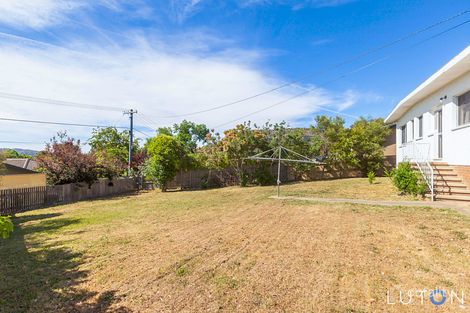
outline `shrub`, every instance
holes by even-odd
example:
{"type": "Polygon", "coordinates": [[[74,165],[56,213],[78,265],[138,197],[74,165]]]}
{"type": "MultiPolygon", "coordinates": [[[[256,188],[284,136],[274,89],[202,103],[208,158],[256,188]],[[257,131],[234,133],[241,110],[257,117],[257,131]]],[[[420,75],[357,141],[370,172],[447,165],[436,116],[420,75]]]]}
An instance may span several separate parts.
{"type": "Polygon", "coordinates": [[[166,191],[167,187],[167,183],[171,181],[175,176],[181,165],[180,158],[183,152],[181,145],[177,140],[170,136],[161,134],[149,140],[147,144],[147,149],[149,157],[146,164],[146,175],[155,180],[162,191],[166,191]]]}
{"type": "Polygon", "coordinates": [[[4,239],[5,239],[9,238],[10,234],[13,230],[13,224],[10,219],[9,217],[4,216],[0,216],[0,237],[4,239]]]}
{"type": "Polygon", "coordinates": [[[258,167],[255,171],[253,175],[253,184],[257,185],[264,186],[272,185],[276,183],[276,179],[272,174],[269,168],[270,167],[263,166],[262,167],[258,167]]]}
{"type": "Polygon", "coordinates": [[[212,175],[204,175],[201,179],[201,186],[203,189],[214,188],[219,188],[223,186],[223,185],[219,177],[212,175]]]}
{"type": "Polygon", "coordinates": [[[249,182],[249,175],[246,173],[242,172],[240,175],[240,186],[243,187],[247,187],[249,182]]]}
{"type": "Polygon", "coordinates": [[[368,180],[370,184],[373,184],[376,178],[376,176],[374,172],[373,171],[369,171],[368,174],[368,180]]]}
{"type": "Polygon", "coordinates": [[[427,190],[427,186],[421,177],[419,173],[412,169],[411,164],[407,162],[403,162],[398,165],[398,167],[391,172],[391,177],[394,184],[402,193],[406,194],[419,195],[424,196],[427,190]]]}

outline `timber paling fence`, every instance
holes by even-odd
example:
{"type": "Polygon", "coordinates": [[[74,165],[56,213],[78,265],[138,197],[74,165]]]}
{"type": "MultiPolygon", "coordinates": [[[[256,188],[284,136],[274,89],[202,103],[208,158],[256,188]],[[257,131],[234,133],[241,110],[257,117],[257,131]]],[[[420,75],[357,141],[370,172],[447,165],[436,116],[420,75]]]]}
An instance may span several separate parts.
{"type": "Polygon", "coordinates": [[[0,190],[0,215],[12,215],[18,213],[50,206],[103,197],[127,193],[137,190],[136,182],[130,178],[119,178],[111,181],[104,179],[100,180],[89,187],[87,184],[72,184],[12,189],[0,190]]]}

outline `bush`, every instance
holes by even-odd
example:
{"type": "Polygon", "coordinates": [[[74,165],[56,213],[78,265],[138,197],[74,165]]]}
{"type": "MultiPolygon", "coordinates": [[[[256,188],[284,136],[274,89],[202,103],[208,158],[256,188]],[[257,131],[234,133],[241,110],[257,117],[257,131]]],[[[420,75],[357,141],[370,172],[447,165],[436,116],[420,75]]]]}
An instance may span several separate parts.
{"type": "Polygon", "coordinates": [[[10,219],[9,217],[4,216],[0,216],[0,237],[4,239],[5,239],[9,238],[10,234],[13,230],[13,224],[10,219]]]}
{"type": "Polygon", "coordinates": [[[149,157],[146,163],[146,167],[145,171],[146,175],[157,182],[162,191],[166,191],[167,187],[167,183],[173,179],[180,168],[181,162],[181,157],[183,153],[183,150],[180,143],[172,137],[167,135],[158,135],[148,141],[147,146],[146,146],[149,157]]]}
{"type": "Polygon", "coordinates": [[[263,166],[262,167],[258,167],[255,171],[253,175],[253,184],[257,185],[264,186],[272,185],[276,183],[276,179],[272,174],[269,168],[270,167],[263,166]]]}
{"type": "Polygon", "coordinates": [[[203,189],[214,188],[219,188],[223,186],[223,185],[219,177],[212,175],[204,175],[201,179],[201,186],[203,189]]]}
{"type": "Polygon", "coordinates": [[[369,171],[368,174],[368,180],[370,184],[373,184],[376,178],[376,176],[374,172],[373,171],[369,171]]]}
{"type": "Polygon", "coordinates": [[[242,172],[240,175],[240,186],[243,187],[247,187],[249,182],[249,175],[246,173],[242,172]]]}
{"type": "Polygon", "coordinates": [[[424,196],[427,190],[427,186],[419,173],[412,169],[411,164],[407,162],[403,162],[398,165],[398,167],[391,172],[391,178],[394,184],[402,193],[407,194],[411,194],[415,196],[419,195],[424,196]]]}

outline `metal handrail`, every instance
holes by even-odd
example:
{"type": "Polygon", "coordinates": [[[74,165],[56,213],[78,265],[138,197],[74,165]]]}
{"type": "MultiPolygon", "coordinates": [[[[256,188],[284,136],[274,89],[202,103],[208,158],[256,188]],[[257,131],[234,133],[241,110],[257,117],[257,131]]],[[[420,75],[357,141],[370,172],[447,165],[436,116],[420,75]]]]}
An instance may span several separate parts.
{"type": "Polygon", "coordinates": [[[416,163],[418,168],[425,180],[430,190],[431,194],[431,201],[434,201],[435,196],[434,193],[434,169],[430,162],[430,143],[406,143],[404,149],[404,155],[403,160],[410,161],[416,163]],[[423,149],[417,147],[425,147],[424,150],[425,151],[423,154],[423,149]],[[430,174],[428,178],[428,171],[430,174]],[[409,151],[406,150],[411,150],[411,154],[409,151]],[[427,151],[425,150],[427,146],[427,151]]]}

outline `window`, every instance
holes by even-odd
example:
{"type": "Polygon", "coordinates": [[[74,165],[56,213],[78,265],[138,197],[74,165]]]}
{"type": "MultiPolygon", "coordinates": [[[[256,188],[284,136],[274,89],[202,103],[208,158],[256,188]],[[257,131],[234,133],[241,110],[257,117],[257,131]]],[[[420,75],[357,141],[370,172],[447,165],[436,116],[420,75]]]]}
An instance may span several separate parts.
{"type": "Polygon", "coordinates": [[[421,117],[418,117],[418,137],[421,138],[423,137],[423,116],[419,116],[421,117]]]}
{"type": "Polygon", "coordinates": [[[411,140],[414,140],[415,138],[415,125],[414,120],[415,119],[411,120],[411,140]]]}
{"type": "Polygon", "coordinates": [[[407,133],[406,124],[401,127],[401,143],[404,144],[407,142],[407,133]]]}
{"type": "Polygon", "coordinates": [[[470,91],[458,97],[458,126],[464,125],[466,124],[470,124],[470,91]]]}

